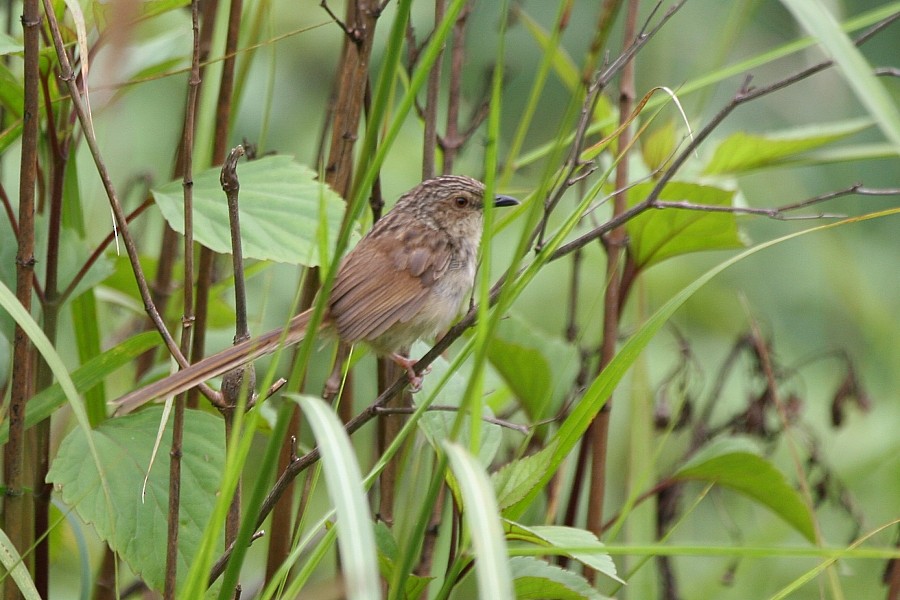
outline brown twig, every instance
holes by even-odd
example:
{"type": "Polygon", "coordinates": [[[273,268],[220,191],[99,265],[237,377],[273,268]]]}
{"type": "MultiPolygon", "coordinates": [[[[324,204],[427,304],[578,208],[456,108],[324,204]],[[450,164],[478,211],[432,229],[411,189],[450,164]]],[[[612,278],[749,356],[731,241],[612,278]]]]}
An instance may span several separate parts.
{"type": "MultiPolygon", "coordinates": [[[[145,309],[161,336],[168,350],[181,367],[186,367],[188,363],[165,324],[151,297],[139,258],[136,246],[127,225],[126,217],[99,148],[96,138],[89,125],[86,109],[81,99],[72,74],[72,69],[66,53],[59,26],[49,0],[43,0],[48,22],[60,64],[61,78],[66,84],[86,141],[114,215],[116,227],[123,240],[145,309]]],[[[203,383],[200,387],[205,395],[212,395],[216,393],[203,383]]]]}
{"type": "MultiPolygon", "coordinates": [[[[21,143],[18,227],[18,247],[16,257],[16,298],[26,312],[30,312],[34,277],[34,234],[35,186],[37,178],[39,123],[39,63],[41,18],[38,0],[23,0],[22,24],[24,31],[24,98],[23,127],[21,143]]],[[[9,436],[3,451],[3,479],[6,489],[3,510],[5,532],[13,547],[22,555],[32,546],[33,533],[27,526],[31,521],[27,512],[29,504],[23,488],[29,484],[24,478],[25,408],[33,390],[33,348],[29,338],[17,322],[14,329],[12,379],[11,390],[7,406],[7,417],[9,421],[9,436]]],[[[12,577],[7,577],[4,586],[7,598],[19,597],[18,587],[12,577]]]]}
{"type": "MultiPolygon", "coordinates": [[[[607,256],[604,303],[603,330],[597,374],[611,362],[616,353],[619,332],[620,308],[623,299],[621,262],[626,243],[626,233],[623,226],[611,231],[604,244],[607,256]]],[[[609,427],[612,404],[612,396],[603,405],[588,429],[584,444],[591,443],[591,477],[587,505],[587,528],[599,537],[602,532],[603,510],[606,491],[606,460],[609,441],[609,427]]],[[[631,132],[627,125],[635,101],[634,60],[629,60],[624,66],[621,75],[619,109],[621,132],[618,141],[619,158],[616,167],[616,189],[624,189],[629,181],[629,154],[631,142],[631,132]]],[[[629,40],[635,35],[639,0],[631,0],[628,4],[624,28],[624,39],[629,40]]],[[[626,209],[626,195],[618,192],[613,199],[613,215],[621,215],[626,209]]],[[[592,582],[596,575],[596,571],[588,570],[586,574],[592,582]]],[[[573,489],[571,495],[578,498],[580,490],[573,489]]]]}
{"type": "MultiPolygon", "coordinates": [[[[239,145],[233,149],[222,167],[220,181],[227,198],[232,250],[236,313],[236,330],[233,343],[237,344],[250,338],[249,328],[247,323],[246,290],[244,277],[238,200],[239,196],[240,186],[236,170],[238,160],[244,153],[243,147],[239,145]]],[[[255,368],[252,362],[224,374],[222,382],[223,406],[222,412],[225,420],[226,440],[233,440],[234,412],[242,409],[242,399],[251,398],[255,392],[256,382],[255,368]]],[[[226,520],[225,544],[232,544],[237,537],[240,524],[240,509],[241,487],[239,482],[233,497],[226,520]]]]}
{"type": "MultiPolygon", "coordinates": [[[[197,100],[197,91],[200,85],[199,60],[200,45],[199,20],[199,0],[193,0],[191,4],[192,30],[192,67],[188,85],[181,154],[183,162],[184,238],[184,273],[182,335],[180,349],[184,356],[189,352],[193,327],[193,139],[197,100]]],[[[166,600],[174,600],[176,591],[180,503],[181,465],[186,393],[177,395],[174,402],[172,436],[170,455],[168,510],[164,595],[166,600]]]]}

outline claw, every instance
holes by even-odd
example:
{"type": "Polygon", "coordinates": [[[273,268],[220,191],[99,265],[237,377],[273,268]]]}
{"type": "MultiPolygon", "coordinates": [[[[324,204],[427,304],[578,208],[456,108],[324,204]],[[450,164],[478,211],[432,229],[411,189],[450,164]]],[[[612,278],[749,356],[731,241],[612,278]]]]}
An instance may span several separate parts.
{"type": "MultiPolygon", "coordinates": [[[[391,353],[390,358],[398,365],[406,370],[412,392],[414,393],[420,391],[422,386],[423,377],[419,375],[415,372],[414,367],[418,361],[415,359],[408,358],[396,353],[391,353]]],[[[422,375],[426,374],[432,370],[430,366],[423,371],[422,375]]]]}

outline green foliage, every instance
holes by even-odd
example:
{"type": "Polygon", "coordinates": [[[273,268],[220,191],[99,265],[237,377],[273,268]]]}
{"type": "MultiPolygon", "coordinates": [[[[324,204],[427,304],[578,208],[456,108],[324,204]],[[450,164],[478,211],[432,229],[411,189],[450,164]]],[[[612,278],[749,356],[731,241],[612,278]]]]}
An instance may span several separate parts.
{"type": "MultiPolygon", "coordinates": [[[[169,471],[167,461],[155,461],[147,478],[147,472],[163,409],[154,407],[106,422],[90,433],[101,457],[102,474],[91,461],[84,460],[87,450],[87,439],[83,430],[73,430],[62,443],[48,477],[60,492],[63,502],[73,507],[85,522],[92,524],[97,534],[128,562],[134,572],[140,574],[152,589],[162,590],[165,566],[169,471]],[[103,486],[108,486],[110,506],[105,503],[103,486]]],[[[224,451],[221,420],[200,411],[190,411],[185,419],[178,554],[180,583],[186,577],[211,511],[210,499],[216,495],[222,475],[224,451]]],[[[171,442],[171,421],[169,421],[159,447],[158,456],[168,456],[171,442]]]]}
{"type": "MultiPolygon", "coordinates": [[[[315,173],[287,156],[270,156],[238,165],[240,184],[240,219],[244,257],[318,267],[322,259],[317,251],[320,216],[329,224],[327,238],[333,244],[343,219],[344,205],[342,199],[324,184],[317,181],[315,173]]],[[[231,240],[227,206],[219,180],[221,169],[213,168],[194,175],[193,190],[195,240],[218,253],[231,253],[231,240]]],[[[170,226],[181,234],[185,231],[182,210],[182,181],[173,181],[153,191],[157,204],[170,226]]]]}
{"type": "Polygon", "coordinates": [[[603,600],[608,597],[602,595],[591,587],[590,583],[583,577],[569,570],[564,569],[539,559],[531,557],[518,556],[510,559],[510,566],[517,600],[603,600]]]}
{"type": "Polygon", "coordinates": [[[514,540],[518,540],[554,549],[555,553],[564,555],[616,581],[623,582],[617,575],[615,565],[602,544],[595,535],[585,530],[570,527],[541,525],[527,526],[507,521],[506,526],[507,537],[514,540]]]}
{"type": "Polygon", "coordinates": [[[323,466],[329,494],[338,518],[338,544],[341,551],[342,567],[347,596],[352,600],[375,599],[381,598],[376,551],[375,536],[363,488],[359,467],[354,456],[350,440],[334,412],[320,399],[308,396],[300,396],[296,398],[310,424],[322,454],[323,466]]]}
{"type": "Polygon", "coordinates": [[[729,136],[718,145],[712,158],[703,170],[706,175],[735,175],[761,168],[782,166],[802,159],[804,154],[849,137],[866,129],[872,125],[872,121],[868,119],[856,119],[848,121],[828,124],[819,123],[814,126],[807,126],[790,130],[782,130],[769,134],[755,134],[747,132],[737,132],[729,136]]]}
{"type": "Polygon", "coordinates": [[[506,383],[518,398],[531,421],[536,422],[557,411],[574,380],[578,370],[578,355],[577,348],[558,339],[551,339],[534,329],[530,323],[513,314],[500,323],[495,335],[491,337],[488,353],[491,363],[503,377],[506,383]]]}
{"type": "MultiPolygon", "coordinates": [[[[135,336],[96,356],[71,373],[71,377],[76,391],[81,394],[85,394],[99,385],[115,371],[129,364],[144,352],[159,345],[159,335],[155,332],[147,332],[135,336]]],[[[28,403],[26,417],[26,426],[30,427],[53,414],[57,409],[66,404],[66,396],[61,385],[57,383],[35,395],[28,403]]],[[[8,435],[8,422],[2,422],[0,426],[0,444],[5,443],[8,435]]]]}
{"type": "MultiPolygon", "coordinates": [[[[740,235],[734,214],[726,212],[710,212],[690,210],[651,210],[638,215],[626,225],[630,240],[629,247],[638,268],[644,269],[678,255],[701,251],[738,248],[745,245],[740,235]]],[[[674,182],[664,186],[658,200],[721,207],[732,207],[734,192],[714,186],[683,182],[674,182]]],[[[643,200],[656,184],[648,182],[636,185],[628,191],[629,204],[633,205],[643,200]]]]}
{"type": "MultiPolygon", "coordinates": [[[[856,50],[846,36],[900,9],[895,1],[853,16],[841,27],[821,2],[782,1],[814,38],[773,41],[794,24],[764,22],[762,43],[752,35],[760,20],[753,3],[706,3],[702,23],[672,20],[638,53],[635,97],[647,100],[628,123],[636,139],[622,145],[618,72],[589,105],[587,81],[615,63],[623,17],[603,21],[597,2],[511,4],[453,0],[441,22],[426,22],[430,6],[410,0],[386,3],[368,70],[372,84],[359,130],[339,133],[356,141],[349,205],[321,181],[335,171],[314,145],[328,146],[328,90],[345,35],[324,12],[298,11],[287,2],[251,1],[240,20],[236,88],[226,117],[216,111],[227,10],[221,9],[204,66],[193,161],[194,239],[219,253],[230,253],[230,233],[218,167],[206,168],[217,125],[228,124],[227,138],[259,143],[264,158],[240,163],[242,235],[252,302],[270,322],[296,303],[295,265],[316,266],[326,288],[367,216],[367,202],[392,199],[419,177],[422,122],[439,127],[436,163],[453,152],[452,170],[473,175],[524,202],[516,211],[489,217],[473,302],[478,305],[476,330],[441,356],[403,416],[378,414],[366,359],[353,363],[349,412],[405,423],[396,437],[374,443],[373,425],[347,433],[331,407],[308,395],[295,396],[313,433],[290,430],[294,403],[260,398],[234,415],[228,443],[219,416],[189,410],[183,452],[178,597],[233,597],[236,584],[260,585],[262,599],[306,596],[342,580],[349,597],[436,598],[521,598],[600,599],[629,584],[627,596],[654,597],[653,556],[673,555],[685,597],[803,596],[878,597],[882,561],[899,556],[884,531],[894,525],[893,436],[896,410],[877,402],[878,420],[854,414],[839,433],[824,426],[830,370],[775,369],[776,384],[810,397],[805,414],[771,434],[800,437],[800,466],[715,422],[742,400],[743,385],[714,370],[748,315],[786,343],[770,352],[793,357],[837,349],[861,357],[859,370],[883,392],[896,389],[890,342],[900,334],[888,308],[898,293],[890,252],[883,251],[900,211],[849,201],[826,211],[866,215],[784,236],[786,225],[737,216],[729,209],[790,203],[854,183],[893,186],[900,127],[892,89],[871,73],[881,49],[856,50]],[[650,209],[628,221],[624,269],[634,284],[616,309],[616,356],[600,371],[596,318],[611,279],[603,244],[585,244],[576,261],[554,255],[562,246],[610,219],[610,198],[621,189],[632,207],[644,200],[691,139],[659,90],[672,85],[695,135],[752,71],[755,90],[813,57],[812,46],[824,48],[849,86],[830,79],[800,100],[761,102],[720,124],[666,185],[658,199],[704,210],[650,209]],[[567,497],[591,494],[572,485],[577,453],[591,425],[614,396],[604,514],[616,524],[598,535],[562,523],[567,497]],[[798,549],[741,520],[727,528],[706,526],[716,516],[705,493],[715,485],[738,493],[733,500],[765,508],[760,517],[782,520],[811,543],[798,549]],[[314,444],[323,458],[296,480],[286,527],[256,521],[283,473],[278,457],[289,446],[292,460],[307,460],[314,444]],[[223,552],[222,533],[231,497],[240,480],[244,489],[237,542],[217,589],[208,589],[209,570],[223,552]],[[706,485],[694,498],[689,485],[668,530],[660,533],[652,500],[660,488],[690,480],[706,485]],[[258,528],[291,546],[271,578],[247,552],[258,528]],[[690,439],[667,409],[680,403],[685,421],[698,417],[699,391],[719,376],[724,384],[690,439]],[[717,263],[693,253],[739,249],[747,243],[740,221],[762,244],[717,263]],[[745,559],[727,591],[715,562],[692,555],[745,559]],[[827,499],[850,499],[821,510],[796,489],[817,485],[827,499]],[[439,60],[442,65],[436,114],[426,91],[439,60]],[[453,112],[478,116],[451,132],[443,128],[453,112]],[[709,431],[714,438],[687,460],[680,454],[709,431]],[[875,522],[876,528],[843,545],[847,530],[875,522]],[[682,540],[698,521],[706,537],[683,545],[682,540]],[[451,73],[457,49],[466,50],[458,82],[451,73]],[[789,240],[814,232],[816,241],[797,250],[789,240]],[[680,359],[664,331],[675,321],[680,359]],[[578,572],[584,566],[601,574],[595,587],[578,572]],[[467,15],[465,36],[453,40],[460,14],[467,15]],[[841,463],[833,472],[819,459],[830,453],[841,463]],[[863,106],[839,103],[849,88],[863,106]],[[505,269],[493,309],[486,300],[505,269]],[[628,445],[635,428],[645,432],[641,445],[628,445]],[[797,566],[794,556],[816,557],[818,563],[797,566]],[[832,566],[853,557],[852,574],[832,566]],[[565,556],[566,566],[536,556],[565,556]],[[634,427],[618,428],[620,410],[634,427]],[[613,175],[627,165],[627,183],[613,175]]],[[[20,29],[0,35],[0,193],[0,391],[7,395],[14,323],[21,325],[51,370],[27,401],[24,424],[68,433],[51,458],[58,499],[156,591],[164,581],[170,424],[142,502],[141,489],[161,410],[107,418],[107,398],[169,369],[163,356],[137,358],[161,345],[159,333],[143,333],[145,310],[130,259],[98,246],[112,224],[52,47],[41,47],[35,282],[31,315],[14,298],[20,235],[14,234],[24,94],[20,29]],[[44,294],[54,223],[60,223],[58,289],[65,289],[83,267],[90,267],[62,304],[44,294]]],[[[77,71],[87,43],[98,58],[88,79],[100,151],[124,205],[145,192],[125,193],[137,176],[169,180],[172,143],[180,137],[190,34],[188,0],[153,0],[123,18],[118,3],[85,2],[85,19],[73,18],[61,0],[53,3],[77,71]]],[[[158,205],[129,224],[148,283],[172,332],[195,323],[197,336],[234,323],[233,283],[219,258],[203,321],[183,317],[181,244],[157,248],[162,222],[182,232],[183,184],[142,181],[158,205]]],[[[0,559],[26,598],[38,596],[24,563],[32,549],[15,548],[0,531],[0,559]]],[[[326,356],[308,359],[319,343],[308,338],[291,367],[292,382],[321,380],[326,356]]],[[[65,571],[57,532],[51,531],[51,568],[65,571]]],[[[0,444],[9,444],[9,414],[0,403],[0,444]]],[[[83,562],[106,547],[95,539],[83,562]]]]}
{"type": "Polygon", "coordinates": [[[771,462],[762,457],[756,444],[745,438],[736,437],[716,440],[701,449],[684,465],[673,474],[674,480],[695,480],[713,483],[738,491],[775,512],[811,542],[815,541],[814,525],[810,511],[800,495],[771,462]]]}

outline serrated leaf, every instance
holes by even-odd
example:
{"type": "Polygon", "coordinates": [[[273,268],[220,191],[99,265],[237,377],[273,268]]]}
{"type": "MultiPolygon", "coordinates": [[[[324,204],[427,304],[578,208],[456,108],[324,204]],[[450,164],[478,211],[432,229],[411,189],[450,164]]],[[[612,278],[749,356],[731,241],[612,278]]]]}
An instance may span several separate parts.
{"type": "MultiPolygon", "coordinates": [[[[315,173],[288,156],[278,155],[239,164],[237,171],[240,182],[240,209],[241,231],[244,257],[317,267],[322,259],[318,254],[318,232],[321,217],[327,222],[327,237],[331,248],[338,235],[345,208],[343,200],[326,185],[317,181],[315,173]],[[320,214],[320,206],[325,206],[325,215],[320,214]]],[[[195,175],[193,190],[194,212],[194,236],[197,241],[215,252],[231,253],[230,231],[226,201],[219,182],[220,168],[214,168],[195,175]]],[[[152,192],[155,200],[169,225],[176,231],[184,234],[182,182],[175,180],[152,192]]]]}
{"type": "MultiPolygon", "coordinates": [[[[738,229],[735,215],[731,213],[675,209],[647,210],[628,222],[626,226],[629,237],[629,247],[638,267],[644,269],[675,256],[698,251],[739,248],[745,246],[738,229]]],[[[731,206],[735,192],[712,186],[683,182],[672,182],[665,186],[659,196],[660,200],[704,205],[731,206]]],[[[635,186],[628,191],[629,204],[633,205],[643,200],[656,184],[647,182],[635,186]]]]}
{"type": "Polygon", "coordinates": [[[577,375],[579,359],[578,349],[560,340],[535,331],[531,325],[513,314],[501,321],[495,334],[490,341],[488,352],[489,359],[522,404],[532,421],[538,421],[555,412],[577,375]]]}
{"type": "Polygon", "coordinates": [[[519,540],[542,546],[551,547],[561,551],[567,556],[603,574],[620,583],[624,583],[617,575],[617,571],[614,563],[602,544],[594,534],[586,530],[571,527],[559,526],[526,526],[507,520],[504,524],[507,538],[519,540]]]}
{"type": "MultiPolygon", "coordinates": [[[[99,475],[93,461],[83,459],[88,454],[86,434],[80,429],[74,430],[63,440],[47,478],[60,492],[62,501],[73,508],[84,521],[93,525],[99,537],[110,545],[152,589],[161,591],[164,585],[169,473],[167,461],[156,461],[147,482],[146,501],[141,500],[142,485],[162,412],[162,408],[152,407],[136,413],[107,421],[91,433],[100,456],[110,495],[113,512],[108,512],[99,475]]],[[[185,418],[179,527],[178,566],[179,585],[187,574],[212,508],[221,478],[224,461],[224,428],[220,419],[200,411],[189,410],[185,418]]],[[[160,455],[167,456],[170,450],[172,426],[169,422],[160,447],[160,455]]]]}
{"type": "Polygon", "coordinates": [[[503,510],[514,505],[527,495],[539,483],[550,468],[555,444],[551,443],[537,453],[507,463],[499,470],[492,474],[491,478],[499,507],[503,510]]]}
{"type": "Polygon", "coordinates": [[[677,480],[698,480],[719,484],[741,493],[767,507],[811,541],[815,540],[814,526],[810,512],[799,493],[788,482],[782,473],[769,461],[760,455],[758,447],[751,441],[745,438],[724,438],[712,441],[697,453],[672,476],[677,480]]]}
{"type": "Polygon", "coordinates": [[[607,598],[594,589],[586,579],[578,574],[533,557],[521,556],[510,558],[510,568],[514,582],[514,587],[517,600],[603,600],[607,598]]]}
{"type": "Polygon", "coordinates": [[[738,174],[766,167],[772,167],[791,162],[804,153],[822,147],[850,136],[871,127],[873,123],[871,119],[855,119],[836,123],[818,124],[784,131],[761,134],[751,134],[744,132],[734,133],[721,142],[716,148],[712,158],[704,170],[704,174],[711,175],[738,174]]]}

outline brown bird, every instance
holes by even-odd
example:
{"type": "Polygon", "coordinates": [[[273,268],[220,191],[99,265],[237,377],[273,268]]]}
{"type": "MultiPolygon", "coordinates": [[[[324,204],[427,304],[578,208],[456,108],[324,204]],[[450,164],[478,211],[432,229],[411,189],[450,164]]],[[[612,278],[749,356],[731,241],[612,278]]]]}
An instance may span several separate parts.
{"type": "MultiPolygon", "coordinates": [[[[413,369],[416,361],[398,354],[398,350],[422,338],[433,336],[449,327],[459,315],[473,288],[483,221],[484,184],[468,177],[447,175],[426,180],[402,196],[395,205],[344,258],[339,268],[320,330],[333,333],[346,345],[364,341],[378,354],[390,357],[406,370],[414,389],[422,382],[413,369]]],[[[114,402],[119,412],[127,412],[152,399],[179,393],[285,346],[297,343],[305,337],[312,309],[291,318],[286,335],[280,328],[238,344],[200,361],[174,374],[124,396],[114,402]]],[[[498,195],[492,200],[495,207],[518,205],[514,198],[498,195]]]]}

